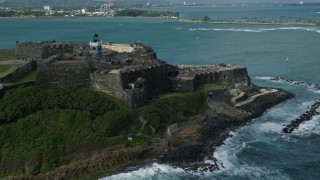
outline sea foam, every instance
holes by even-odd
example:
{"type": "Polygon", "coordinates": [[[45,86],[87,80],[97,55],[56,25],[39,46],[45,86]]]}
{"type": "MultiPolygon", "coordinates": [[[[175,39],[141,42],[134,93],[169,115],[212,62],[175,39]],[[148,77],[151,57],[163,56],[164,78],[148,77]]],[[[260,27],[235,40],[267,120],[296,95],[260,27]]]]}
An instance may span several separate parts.
{"type": "Polygon", "coordinates": [[[258,33],[268,31],[286,30],[299,30],[310,31],[318,33],[320,33],[320,29],[315,27],[316,28],[304,27],[300,27],[292,26],[294,27],[289,27],[271,28],[254,28],[250,29],[232,28],[190,28],[187,30],[192,31],[221,31],[238,32],[251,32],[258,33]]]}
{"type": "Polygon", "coordinates": [[[293,135],[301,137],[308,137],[313,134],[320,135],[320,115],[316,115],[318,116],[314,116],[311,120],[301,123],[299,127],[292,132],[292,136],[293,135]]]}
{"type": "Polygon", "coordinates": [[[153,163],[152,165],[146,166],[134,171],[123,173],[121,173],[107,177],[102,178],[99,180],[121,180],[125,179],[130,180],[128,179],[136,180],[134,179],[145,180],[153,179],[156,177],[160,175],[164,177],[167,175],[167,177],[174,180],[175,179],[181,179],[173,175],[182,174],[186,174],[186,173],[183,169],[179,168],[175,168],[171,166],[163,164],[153,163]]]}

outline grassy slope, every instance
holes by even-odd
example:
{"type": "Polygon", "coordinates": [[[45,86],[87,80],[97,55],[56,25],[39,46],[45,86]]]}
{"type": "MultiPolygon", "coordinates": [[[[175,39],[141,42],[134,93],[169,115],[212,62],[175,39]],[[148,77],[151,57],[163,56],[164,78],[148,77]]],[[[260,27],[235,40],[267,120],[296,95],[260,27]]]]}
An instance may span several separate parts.
{"type": "Polygon", "coordinates": [[[2,77],[12,72],[17,68],[22,65],[20,64],[7,64],[5,65],[0,65],[0,77],[2,77]]]}
{"type": "MultiPolygon", "coordinates": [[[[1,64],[0,67],[0,77],[2,77],[12,72],[17,68],[22,65],[20,64],[1,64]]],[[[14,55],[2,53],[0,53],[0,61],[12,60],[16,60],[18,58],[14,55]]]]}
{"type": "Polygon", "coordinates": [[[37,73],[37,69],[35,68],[33,69],[17,79],[12,82],[13,83],[20,83],[30,81],[34,81],[36,78],[37,73]]]}
{"type": "Polygon", "coordinates": [[[52,89],[44,90],[37,87],[30,87],[26,88],[20,88],[8,91],[0,101],[0,177],[20,174],[24,171],[30,172],[40,170],[40,172],[47,172],[61,165],[66,164],[70,161],[69,155],[83,152],[87,152],[119,144],[127,144],[127,146],[143,144],[147,141],[140,138],[138,142],[128,143],[126,139],[129,132],[141,133],[146,135],[157,136],[161,135],[165,130],[167,126],[173,123],[185,121],[189,117],[199,113],[204,112],[207,107],[205,100],[206,95],[205,90],[201,90],[195,93],[176,93],[164,95],[157,99],[152,100],[148,105],[141,108],[132,110],[128,108],[121,102],[117,99],[106,94],[88,89],[83,89],[68,87],[60,89],[52,89]],[[144,115],[146,120],[157,130],[155,134],[146,128],[140,131],[141,124],[138,119],[139,115],[144,115]]]}
{"type": "Polygon", "coordinates": [[[0,52],[0,61],[7,60],[14,60],[18,58],[14,55],[8,54],[1,54],[0,52]]]}

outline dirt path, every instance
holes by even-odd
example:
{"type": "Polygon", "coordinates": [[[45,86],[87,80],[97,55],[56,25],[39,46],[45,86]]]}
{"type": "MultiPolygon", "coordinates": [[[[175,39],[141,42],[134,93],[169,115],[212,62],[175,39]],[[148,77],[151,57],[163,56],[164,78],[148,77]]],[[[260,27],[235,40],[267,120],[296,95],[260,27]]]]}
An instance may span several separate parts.
{"type": "Polygon", "coordinates": [[[248,98],[247,100],[237,103],[235,106],[238,107],[251,102],[256,98],[263,95],[276,92],[279,90],[276,89],[261,89],[260,91],[261,93],[255,95],[248,98]]]}
{"type": "Polygon", "coordinates": [[[24,64],[28,61],[22,60],[2,60],[4,61],[0,61],[0,65],[4,65],[19,64],[24,64]]]}

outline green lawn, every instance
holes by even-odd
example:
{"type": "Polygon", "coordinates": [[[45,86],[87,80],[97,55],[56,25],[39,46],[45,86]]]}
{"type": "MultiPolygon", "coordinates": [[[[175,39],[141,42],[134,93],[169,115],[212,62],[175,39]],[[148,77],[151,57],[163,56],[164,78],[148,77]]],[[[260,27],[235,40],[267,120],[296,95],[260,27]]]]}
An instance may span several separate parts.
{"type": "Polygon", "coordinates": [[[15,60],[18,58],[14,55],[8,54],[0,54],[0,61],[7,60],[15,60]]]}
{"type": "Polygon", "coordinates": [[[204,86],[199,89],[200,90],[201,90],[206,92],[210,90],[215,90],[222,89],[229,84],[222,82],[217,82],[215,83],[208,84],[202,85],[204,86]]]}
{"type": "Polygon", "coordinates": [[[163,94],[159,96],[162,100],[163,99],[175,97],[183,97],[187,94],[189,93],[166,93],[168,94],[163,94]]]}
{"type": "Polygon", "coordinates": [[[2,77],[12,72],[17,68],[22,65],[20,64],[6,64],[4,65],[0,65],[0,77],[2,77]]]}
{"type": "Polygon", "coordinates": [[[37,69],[35,68],[33,69],[17,79],[12,82],[13,83],[20,83],[30,81],[34,81],[36,78],[37,73],[37,69]]]}
{"type": "MultiPolygon", "coordinates": [[[[222,82],[214,82],[216,83],[206,84],[205,84],[196,91],[196,92],[200,92],[202,91],[206,93],[207,92],[210,90],[217,90],[222,89],[229,84],[222,82]]],[[[159,96],[161,99],[177,97],[182,97],[186,95],[191,94],[192,93],[166,93],[168,94],[163,94],[159,96]]]]}

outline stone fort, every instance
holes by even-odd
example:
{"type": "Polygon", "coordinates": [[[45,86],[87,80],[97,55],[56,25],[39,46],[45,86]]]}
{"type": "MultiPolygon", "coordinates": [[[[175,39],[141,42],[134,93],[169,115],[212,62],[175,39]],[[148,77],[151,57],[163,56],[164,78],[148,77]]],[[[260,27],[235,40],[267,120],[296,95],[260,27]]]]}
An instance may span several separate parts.
{"type": "Polygon", "coordinates": [[[54,41],[34,42],[21,43],[17,44],[16,52],[16,56],[22,58],[34,58],[37,62],[37,70],[36,85],[46,88],[52,87],[56,88],[66,86],[75,86],[79,87],[90,88],[107,93],[120,99],[126,103],[129,107],[134,108],[140,107],[144,105],[153,97],[170,92],[193,92],[203,85],[208,83],[221,82],[233,83],[236,86],[247,86],[251,84],[246,68],[236,65],[228,65],[224,64],[212,65],[171,65],[162,60],[157,59],[157,55],[151,47],[139,43],[131,44],[117,44],[110,42],[104,43],[98,39],[98,35],[94,34],[93,40],[88,43],[74,42],[58,42],[54,41]]]}

